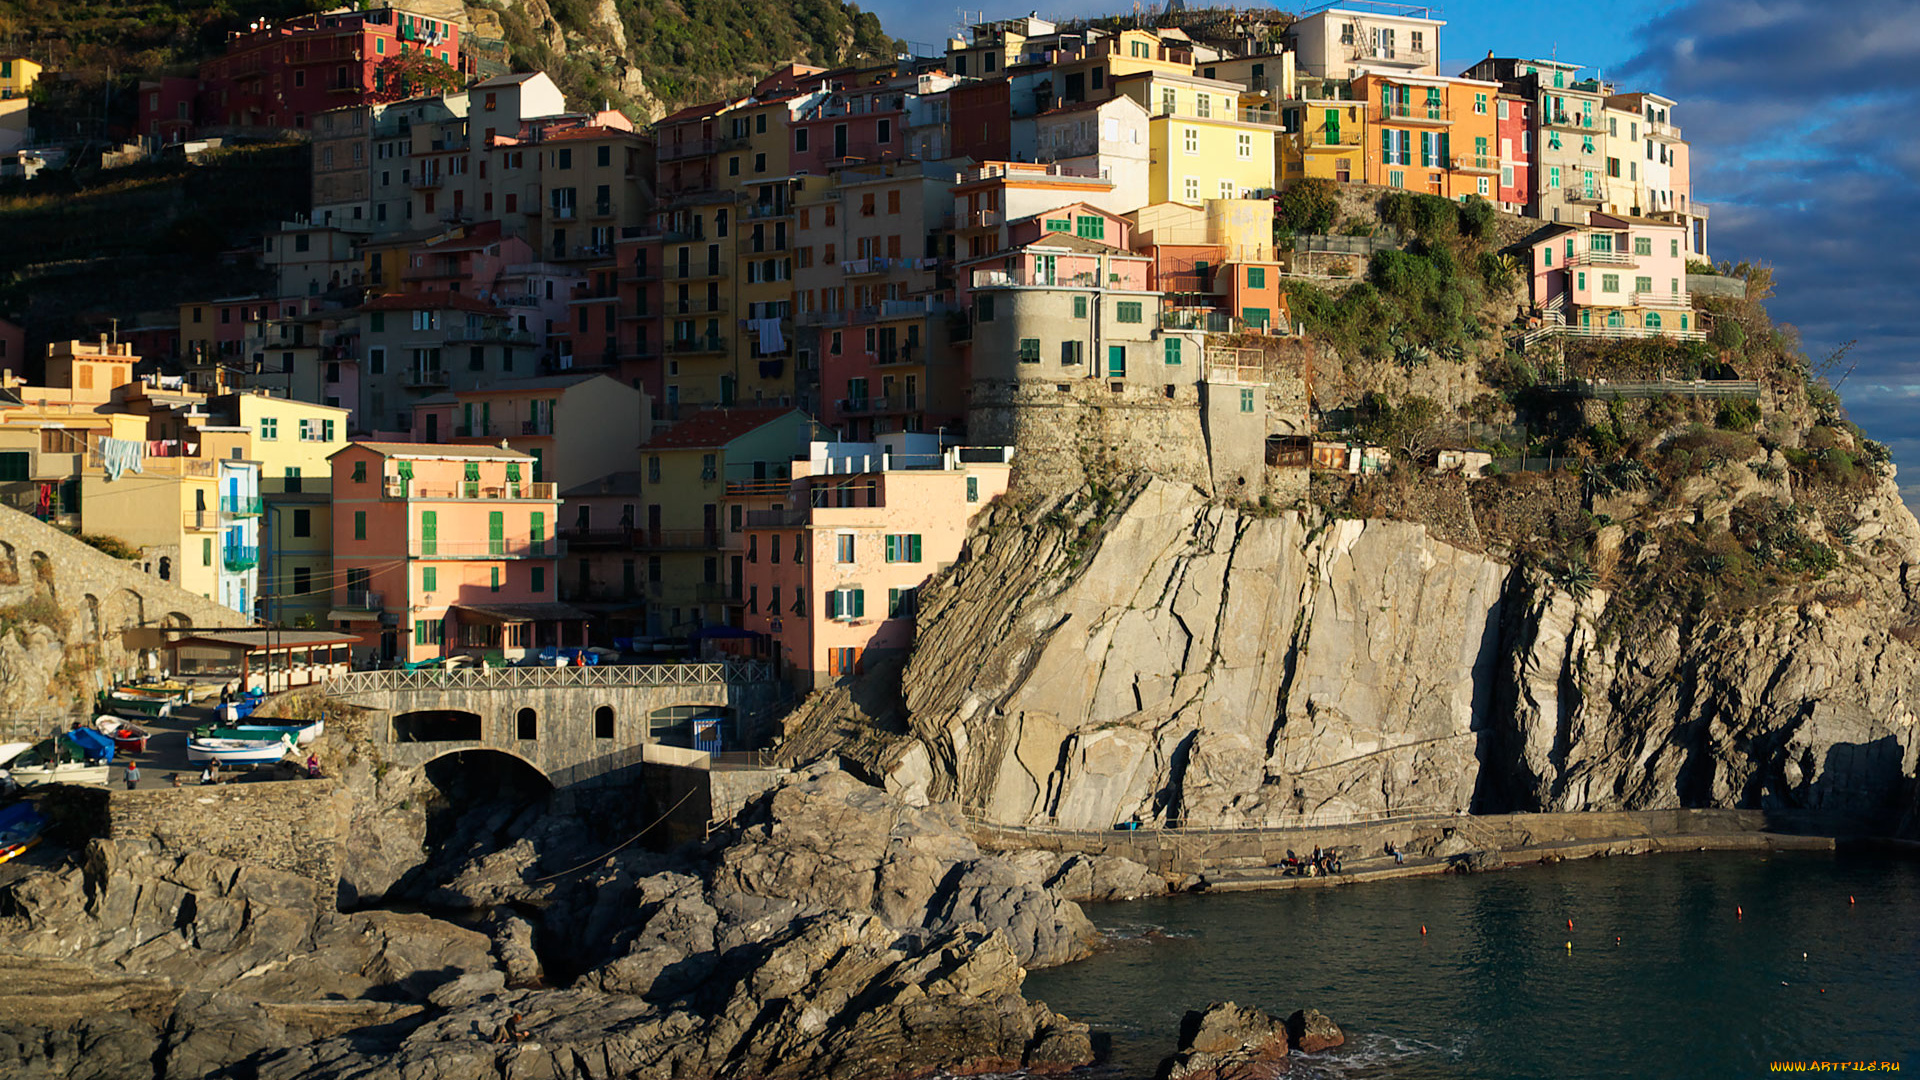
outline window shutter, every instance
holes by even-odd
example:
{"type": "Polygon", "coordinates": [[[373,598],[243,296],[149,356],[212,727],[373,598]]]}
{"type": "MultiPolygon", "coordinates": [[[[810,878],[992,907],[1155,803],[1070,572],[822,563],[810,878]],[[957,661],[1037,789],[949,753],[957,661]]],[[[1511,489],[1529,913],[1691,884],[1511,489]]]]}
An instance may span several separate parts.
{"type": "Polygon", "coordinates": [[[918,563],[922,562],[922,538],[920,534],[912,534],[909,538],[909,562],[918,563]]]}
{"type": "Polygon", "coordinates": [[[898,561],[897,556],[897,536],[889,534],[885,536],[885,562],[892,563],[898,561]]]}
{"type": "Polygon", "coordinates": [[[1450,145],[1450,133],[1443,132],[1438,135],[1439,143],[1439,155],[1441,168],[1447,167],[1451,164],[1450,145]]]}
{"type": "Polygon", "coordinates": [[[835,620],[841,616],[840,593],[836,590],[829,590],[827,599],[828,617],[835,620]]]}
{"type": "Polygon", "coordinates": [[[1381,133],[1382,139],[1382,158],[1384,164],[1394,164],[1393,143],[1393,131],[1383,128],[1381,133]]]}
{"type": "Polygon", "coordinates": [[[855,588],[851,593],[852,617],[857,618],[864,617],[864,590],[855,588]]]}

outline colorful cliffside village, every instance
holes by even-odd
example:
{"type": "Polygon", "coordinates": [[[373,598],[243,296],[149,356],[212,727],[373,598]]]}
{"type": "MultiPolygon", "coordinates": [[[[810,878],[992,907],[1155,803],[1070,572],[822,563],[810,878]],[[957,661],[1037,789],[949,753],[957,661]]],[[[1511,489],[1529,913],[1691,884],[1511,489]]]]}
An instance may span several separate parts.
{"type": "MultiPolygon", "coordinates": [[[[312,210],[260,239],[257,256],[274,285],[257,296],[204,296],[96,342],[47,342],[41,386],[10,373],[0,420],[0,489],[14,506],[135,548],[144,568],[254,619],[355,635],[355,663],[550,662],[581,650],[726,652],[769,659],[802,690],[834,681],[911,642],[916,589],[958,554],[970,523],[1026,469],[1068,468],[1050,433],[1065,423],[1105,425],[1114,446],[1202,445],[1195,481],[1219,493],[1299,494],[1309,468],[1378,469],[1382,450],[1319,441],[1311,363],[1283,283],[1328,274],[1315,256],[1354,238],[1282,234],[1274,210],[1281,192],[1306,181],[1477,200],[1538,223],[1509,253],[1528,260],[1522,329],[1533,335],[1697,337],[1685,265],[1704,258],[1708,208],[1693,199],[1689,154],[1667,97],[1602,81],[1563,61],[1496,57],[1443,74],[1441,21],[1422,8],[1355,2],[1280,21],[1250,13],[1227,34],[1059,26],[1036,15],[980,24],[936,54],[832,71],[791,63],[741,93],[638,124],[620,111],[570,104],[545,73],[492,74],[464,52],[460,26],[397,8],[322,13],[241,32],[197,77],[142,84],[140,135],[179,145],[277,128],[311,141],[312,210]],[[461,75],[464,90],[414,97],[391,58],[413,55],[461,75]]],[[[30,331],[0,323],[0,364],[24,372],[30,331]]],[[[0,58],[0,99],[39,66],[0,58]]]]}

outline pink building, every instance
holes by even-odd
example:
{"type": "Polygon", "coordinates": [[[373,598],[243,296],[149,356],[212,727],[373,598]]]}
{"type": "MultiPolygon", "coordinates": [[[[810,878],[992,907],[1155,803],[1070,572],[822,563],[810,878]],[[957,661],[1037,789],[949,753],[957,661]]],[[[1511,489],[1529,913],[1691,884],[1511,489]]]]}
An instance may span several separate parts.
{"type": "Polygon", "coordinates": [[[1542,326],[1555,326],[1571,336],[1618,337],[1668,336],[1694,340],[1704,336],[1686,288],[1686,226],[1681,223],[1595,212],[1586,226],[1548,225],[1520,241],[1530,263],[1530,297],[1542,326]]]}
{"type": "Polygon", "coordinates": [[[585,614],[554,600],[559,544],[553,534],[560,510],[554,484],[532,482],[532,455],[489,446],[359,442],[331,455],[335,581],[330,617],[339,629],[361,635],[356,660],[377,654],[383,661],[414,662],[461,654],[501,661],[521,659],[545,649],[578,647],[586,643],[585,614]]]}
{"type": "Polygon", "coordinates": [[[771,655],[798,689],[814,689],[856,674],[871,663],[903,660],[912,641],[915,590],[957,557],[974,514],[1007,489],[1012,451],[1003,447],[939,449],[937,436],[901,433],[874,443],[812,443],[808,460],[794,462],[784,508],[746,512],[744,627],[758,635],[756,647],[771,655]]]}
{"type": "Polygon", "coordinates": [[[525,239],[515,236],[502,236],[500,221],[488,221],[474,224],[457,237],[446,235],[435,237],[408,251],[401,275],[402,288],[410,292],[465,292],[477,296],[489,297],[504,293],[508,268],[533,263],[534,251],[525,239]]]}

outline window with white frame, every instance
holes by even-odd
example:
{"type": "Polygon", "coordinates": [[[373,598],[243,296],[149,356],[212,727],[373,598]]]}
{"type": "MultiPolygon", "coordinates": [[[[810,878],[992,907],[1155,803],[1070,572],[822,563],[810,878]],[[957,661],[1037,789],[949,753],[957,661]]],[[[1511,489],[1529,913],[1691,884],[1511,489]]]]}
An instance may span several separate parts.
{"type": "Polygon", "coordinates": [[[1183,130],[1183,151],[1189,155],[1196,155],[1199,151],[1198,129],[1186,126],[1183,130]]]}
{"type": "Polygon", "coordinates": [[[1229,178],[1224,178],[1219,181],[1219,198],[1224,199],[1231,199],[1235,198],[1236,186],[1233,180],[1229,178]]]}
{"type": "Polygon", "coordinates": [[[1252,138],[1250,134],[1241,133],[1236,136],[1237,150],[1237,155],[1240,160],[1251,160],[1253,156],[1252,145],[1252,138]]]}
{"type": "Polygon", "coordinates": [[[1191,203],[1197,203],[1200,199],[1200,187],[1199,180],[1194,177],[1185,177],[1183,188],[1184,201],[1191,203]]]}
{"type": "Polygon", "coordinates": [[[849,531],[835,534],[835,564],[849,565],[855,563],[855,535],[849,531]]]}

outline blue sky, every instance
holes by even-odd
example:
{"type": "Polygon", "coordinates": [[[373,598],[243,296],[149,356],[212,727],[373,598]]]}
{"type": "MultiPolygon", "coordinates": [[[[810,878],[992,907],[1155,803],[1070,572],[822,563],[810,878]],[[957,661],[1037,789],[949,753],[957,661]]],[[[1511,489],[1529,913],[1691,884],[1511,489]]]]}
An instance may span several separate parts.
{"type": "MultiPolygon", "coordinates": [[[[1551,55],[1584,65],[1622,86],[1655,90],[1678,101],[1673,115],[1693,147],[1695,200],[1709,204],[1708,249],[1716,261],[1763,261],[1775,269],[1774,319],[1798,327],[1808,354],[1819,361],[1846,341],[1856,342],[1835,378],[1852,366],[1840,389],[1854,421],[1892,448],[1909,506],[1920,506],[1920,288],[1920,136],[1920,2],[1909,0],[1695,0],[1669,4],[1632,0],[1587,4],[1548,4],[1521,0],[1460,0],[1443,6],[1442,55],[1450,72],[1487,55],[1551,55]]],[[[959,9],[898,0],[868,2],[894,36],[937,43],[957,24],[959,9]]],[[[1039,6],[1042,15],[1056,18],[1131,10],[1131,0],[1068,0],[1039,6]]],[[[1020,15],[1035,3],[992,7],[976,1],[990,19],[1020,15]]]]}

